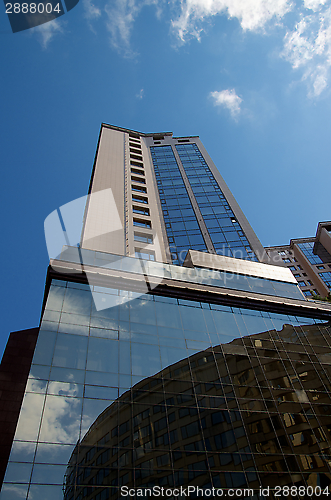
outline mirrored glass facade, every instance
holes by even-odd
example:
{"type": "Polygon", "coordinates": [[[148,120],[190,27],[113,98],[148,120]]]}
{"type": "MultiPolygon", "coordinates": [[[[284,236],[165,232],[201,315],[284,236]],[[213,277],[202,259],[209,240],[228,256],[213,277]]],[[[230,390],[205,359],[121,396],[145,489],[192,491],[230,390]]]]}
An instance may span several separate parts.
{"type": "Polygon", "coordinates": [[[216,253],[233,257],[257,261],[256,257],[250,246],[248,241],[225,196],[210,170],[199,149],[197,144],[181,144],[176,146],[181,161],[204,220],[213,244],[216,253]]]}
{"type": "Polygon", "coordinates": [[[249,260],[258,261],[240,224],[222,190],[205,160],[196,143],[186,144],[163,145],[150,147],[151,156],[155,173],[159,196],[160,198],[172,262],[176,264],[182,264],[188,249],[203,251],[207,251],[206,238],[207,233],[210,244],[209,251],[222,255],[249,260]],[[178,155],[179,164],[175,155],[175,150],[178,155]],[[198,223],[203,220],[203,225],[198,223]],[[191,206],[193,201],[195,208],[191,206]]]}
{"type": "Polygon", "coordinates": [[[149,294],[134,298],[134,294],[119,289],[99,287],[93,292],[109,298],[114,306],[97,311],[88,285],[55,280],[50,289],[3,487],[1,498],[94,499],[120,498],[120,488],[175,487],[194,485],[203,488],[246,488],[253,491],[246,498],[259,498],[259,487],[326,485],[330,484],[331,428],[331,348],[330,323],[322,320],[284,315],[149,294]]]}
{"type": "Polygon", "coordinates": [[[173,264],[181,264],[184,260],[187,252],[189,248],[202,251],[207,251],[206,245],[203,237],[185,185],[173,151],[171,145],[150,148],[163,214],[173,264]]]}
{"type": "MultiPolygon", "coordinates": [[[[17,414],[17,425],[0,495],[1,500],[115,500],[122,498],[177,498],[216,497],[262,500],[326,498],[331,492],[331,306],[306,300],[289,270],[265,264],[258,250],[261,246],[224,182],[202,155],[198,138],[173,138],[171,133],[154,135],[103,125],[90,188],[91,193],[109,181],[122,230],[110,232],[108,198],[90,200],[85,213],[83,236],[79,247],[64,246],[60,255],[49,263],[40,326],[29,345],[30,361],[21,341],[10,355],[29,367],[18,385],[6,405],[17,414]],[[143,181],[143,196],[135,195],[140,177],[143,181]]],[[[0,414],[7,411],[1,398],[1,388],[11,389],[6,375],[0,368],[0,414]]]]}

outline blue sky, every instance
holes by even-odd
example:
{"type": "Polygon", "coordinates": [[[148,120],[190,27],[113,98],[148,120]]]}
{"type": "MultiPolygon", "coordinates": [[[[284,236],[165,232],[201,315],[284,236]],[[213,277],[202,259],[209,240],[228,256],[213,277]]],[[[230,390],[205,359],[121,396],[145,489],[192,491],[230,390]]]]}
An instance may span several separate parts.
{"type": "Polygon", "coordinates": [[[0,339],[0,351],[4,348],[9,332],[38,325],[48,259],[43,230],[43,221],[51,211],[87,192],[100,125],[104,122],[145,132],[172,131],[176,135],[198,135],[225,179],[263,245],[287,244],[291,238],[314,236],[318,221],[330,220],[330,131],[331,2],[326,0],[93,0],[80,0],[78,6],[57,20],[27,31],[12,34],[4,9],[0,12],[1,73],[0,124],[2,189],[1,204],[2,223],[3,327],[0,339]]]}

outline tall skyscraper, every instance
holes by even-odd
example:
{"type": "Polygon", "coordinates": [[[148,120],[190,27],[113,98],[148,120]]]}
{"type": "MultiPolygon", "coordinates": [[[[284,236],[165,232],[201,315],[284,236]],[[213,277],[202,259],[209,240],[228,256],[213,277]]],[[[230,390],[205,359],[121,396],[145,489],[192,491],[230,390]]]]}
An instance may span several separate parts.
{"type": "Polygon", "coordinates": [[[278,257],[278,260],[291,270],[305,296],[311,298],[315,296],[326,297],[331,294],[331,221],[325,221],[318,224],[316,235],[315,237],[302,238],[292,239],[288,245],[270,247],[266,248],[267,255],[274,260],[278,257]]]}
{"type": "Polygon", "coordinates": [[[267,255],[240,208],[209,156],[198,137],[174,138],[172,133],[158,134],[142,134],[112,126],[103,125],[101,131],[96,159],[93,171],[90,192],[94,193],[110,187],[113,191],[122,229],[122,233],[114,226],[118,221],[111,221],[112,214],[104,215],[100,221],[99,204],[104,205],[105,200],[96,200],[87,215],[82,246],[89,249],[133,256],[140,253],[140,243],[148,244],[152,237],[151,229],[158,240],[158,247],[150,251],[149,259],[176,264],[182,264],[189,249],[259,262],[268,261],[267,255]],[[113,230],[117,231],[117,238],[113,237],[113,230]],[[149,234],[150,238],[140,236],[149,234]]]}
{"type": "Polygon", "coordinates": [[[32,365],[15,378],[24,332],[11,336],[0,373],[7,399],[0,412],[0,422],[19,420],[14,435],[7,433],[5,447],[14,438],[0,496],[1,500],[35,499],[98,500],[163,496],[169,498],[207,496],[228,496],[247,499],[310,498],[328,494],[331,483],[331,306],[306,300],[289,268],[273,265],[197,136],[174,138],[171,133],[146,134],[102,124],[79,243],[75,239],[75,205],[61,207],[59,216],[50,214],[55,240],[67,242],[48,268],[40,329],[27,332],[30,342],[24,365],[32,365]],[[59,234],[63,224],[67,232],[59,234]]]}

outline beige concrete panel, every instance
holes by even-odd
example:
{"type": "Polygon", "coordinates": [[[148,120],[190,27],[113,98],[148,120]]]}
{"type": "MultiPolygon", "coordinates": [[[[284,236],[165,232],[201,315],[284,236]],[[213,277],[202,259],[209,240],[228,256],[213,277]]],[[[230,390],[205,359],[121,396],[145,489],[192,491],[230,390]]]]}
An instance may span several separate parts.
{"type": "Polygon", "coordinates": [[[83,248],[122,255],[125,255],[124,223],[125,225],[124,210],[124,133],[120,131],[102,127],[100,140],[96,158],[95,167],[90,195],[86,212],[84,229],[82,243],[83,248]]]}
{"type": "MultiPolygon", "coordinates": [[[[286,267],[284,262],[282,258],[277,250],[265,248],[266,252],[269,257],[270,261],[268,262],[273,265],[284,267],[286,267]]],[[[278,249],[281,250],[281,249],[282,248],[278,249]]]]}
{"type": "Polygon", "coordinates": [[[270,279],[292,283],[297,283],[297,282],[290,270],[284,267],[277,266],[240,259],[191,250],[190,249],[183,265],[189,266],[201,267],[223,271],[268,279],[270,279]]]}
{"type": "Polygon", "coordinates": [[[331,255],[331,234],[323,227],[321,230],[319,240],[320,242],[330,255],[331,255]]]}

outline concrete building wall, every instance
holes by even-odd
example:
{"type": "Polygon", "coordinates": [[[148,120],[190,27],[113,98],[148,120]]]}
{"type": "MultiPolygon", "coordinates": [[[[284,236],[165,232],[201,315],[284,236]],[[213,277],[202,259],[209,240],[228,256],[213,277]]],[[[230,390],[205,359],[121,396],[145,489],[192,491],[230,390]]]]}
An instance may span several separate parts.
{"type": "Polygon", "coordinates": [[[86,208],[84,228],[81,246],[87,249],[122,255],[135,256],[136,249],[140,249],[155,255],[155,261],[168,262],[166,250],[166,237],[152,163],[150,158],[149,149],[145,142],[143,135],[103,124],[101,128],[98,148],[89,192],[90,196],[86,208]],[[150,236],[154,240],[151,244],[135,241],[135,234],[150,236]],[[134,224],[145,221],[146,227],[135,226],[134,224]],[[145,213],[133,212],[140,207],[145,213]]]}
{"type": "Polygon", "coordinates": [[[84,248],[103,252],[114,253],[120,255],[125,255],[125,241],[124,236],[125,232],[124,199],[123,195],[124,187],[124,136],[122,132],[115,130],[102,127],[100,134],[99,146],[96,157],[86,215],[81,246],[84,248]]]}
{"type": "Polygon", "coordinates": [[[319,237],[319,240],[320,242],[324,247],[331,256],[331,236],[330,231],[329,231],[324,227],[322,227],[321,230],[319,237]]]}

